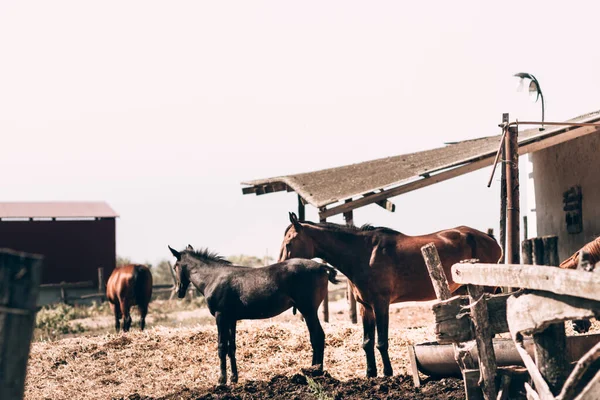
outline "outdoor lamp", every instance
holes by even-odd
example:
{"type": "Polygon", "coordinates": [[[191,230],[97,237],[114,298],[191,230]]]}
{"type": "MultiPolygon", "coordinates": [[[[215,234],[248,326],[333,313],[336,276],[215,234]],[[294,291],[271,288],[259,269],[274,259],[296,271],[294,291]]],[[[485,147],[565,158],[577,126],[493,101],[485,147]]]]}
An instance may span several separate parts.
{"type": "Polygon", "coordinates": [[[540,85],[538,81],[532,74],[522,72],[514,75],[516,77],[520,78],[519,87],[518,85],[517,91],[522,91],[524,84],[524,80],[527,79],[531,80],[529,87],[529,93],[534,102],[537,102],[541,98],[542,113],[542,117],[541,121],[543,126],[539,129],[544,131],[544,100],[540,85]]]}

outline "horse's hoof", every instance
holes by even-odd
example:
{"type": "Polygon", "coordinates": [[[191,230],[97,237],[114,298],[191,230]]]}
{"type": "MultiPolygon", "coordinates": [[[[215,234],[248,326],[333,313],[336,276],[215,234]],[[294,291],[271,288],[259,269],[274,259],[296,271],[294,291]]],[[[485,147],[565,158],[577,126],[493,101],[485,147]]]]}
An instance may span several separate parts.
{"type": "Polygon", "coordinates": [[[367,378],[370,378],[377,377],[377,371],[367,370],[367,375],[366,373],[367,378]]]}
{"type": "Polygon", "coordinates": [[[223,386],[221,385],[226,385],[227,381],[227,378],[225,377],[220,377],[218,381],[218,385],[223,386]]]}
{"type": "Polygon", "coordinates": [[[231,383],[233,384],[237,384],[238,382],[238,376],[236,375],[232,375],[231,378],[231,383]]]}
{"type": "Polygon", "coordinates": [[[384,370],[384,376],[393,376],[393,370],[389,369],[391,370],[384,370]]]}

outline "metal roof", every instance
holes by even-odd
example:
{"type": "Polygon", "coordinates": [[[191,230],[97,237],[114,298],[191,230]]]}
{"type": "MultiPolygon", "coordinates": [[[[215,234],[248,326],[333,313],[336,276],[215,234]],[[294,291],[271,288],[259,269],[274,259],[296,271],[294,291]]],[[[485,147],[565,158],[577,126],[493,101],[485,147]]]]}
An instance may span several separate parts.
{"type": "Polygon", "coordinates": [[[105,202],[0,202],[0,218],[115,218],[119,215],[105,202]]]}
{"type": "MultiPolygon", "coordinates": [[[[359,196],[368,196],[378,192],[380,199],[387,188],[413,184],[418,181],[429,180],[415,185],[413,188],[402,192],[413,190],[448,179],[433,179],[438,172],[481,161],[465,172],[452,174],[452,177],[491,165],[500,143],[501,135],[497,135],[454,143],[441,148],[390,157],[311,172],[242,182],[242,185],[250,185],[242,189],[244,194],[262,194],[284,190],[297,192],[307,203],[319,208],[359,196]]],[[[530,144],[547,142],[547,147],[578,136],[573,135],[557,140],[564,133],[579,130],[579,136],[596,131],[596,128],[588,129],[573,127],[549,127],[542,132],[538,128],[519,131],[520,154],[539,150],[544,147],[538,145],[526,147],[530,144]]],[[[600,110],[569,120],[571,122],[596,122],[600,120],[600,110]]],[[[394,192],[388,198],[401,193],[394,192]]],[[[366,204],[371,202],[362,201],[366,204]]]]}

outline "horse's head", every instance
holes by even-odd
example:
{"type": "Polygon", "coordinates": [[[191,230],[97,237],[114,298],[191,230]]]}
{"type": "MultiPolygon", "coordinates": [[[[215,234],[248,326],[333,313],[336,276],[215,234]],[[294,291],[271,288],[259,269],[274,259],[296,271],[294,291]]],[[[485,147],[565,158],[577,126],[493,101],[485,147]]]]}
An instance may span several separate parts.
{"type": "Polygon", "coordinates": [[[185,252],[179,252],[173,249],[169,245],[169,249],[173,255],[177,260],[173,268],[176,277],[178,297],[180,298],[184,298],[187,290],[190,283],[188,266],[187,261],[189,256],[185,252]]]}
{"type": "Polygon", "coordinates": [[[291,258],[302,258],[311,259],[315,257],[315,252],[314,243],[311,237],[307,233],[307,228],[301,224],[295,213],[289,213],[289,216],[291,224],[287,229],[280,250],[279,262],[281,262],[291,258]]]}

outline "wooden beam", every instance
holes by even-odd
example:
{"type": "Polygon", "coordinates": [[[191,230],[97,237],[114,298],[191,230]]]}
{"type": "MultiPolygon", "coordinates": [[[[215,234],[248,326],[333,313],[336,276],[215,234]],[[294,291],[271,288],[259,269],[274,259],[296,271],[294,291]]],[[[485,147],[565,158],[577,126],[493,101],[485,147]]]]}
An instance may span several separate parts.
{"type": "Polygon", "coordinates": [[[540,290],[598,301],[600,301],[600,293],[597,289],[600,285],[600,274],[590,273],[584,271],[561,269],[535,265],[493,264],[484,264],[480,263],[470,264],[459,264],[452,265],[452,274],[454,282],[461,284],[473,284],[489,286],[507,286],[540,290]]]}

